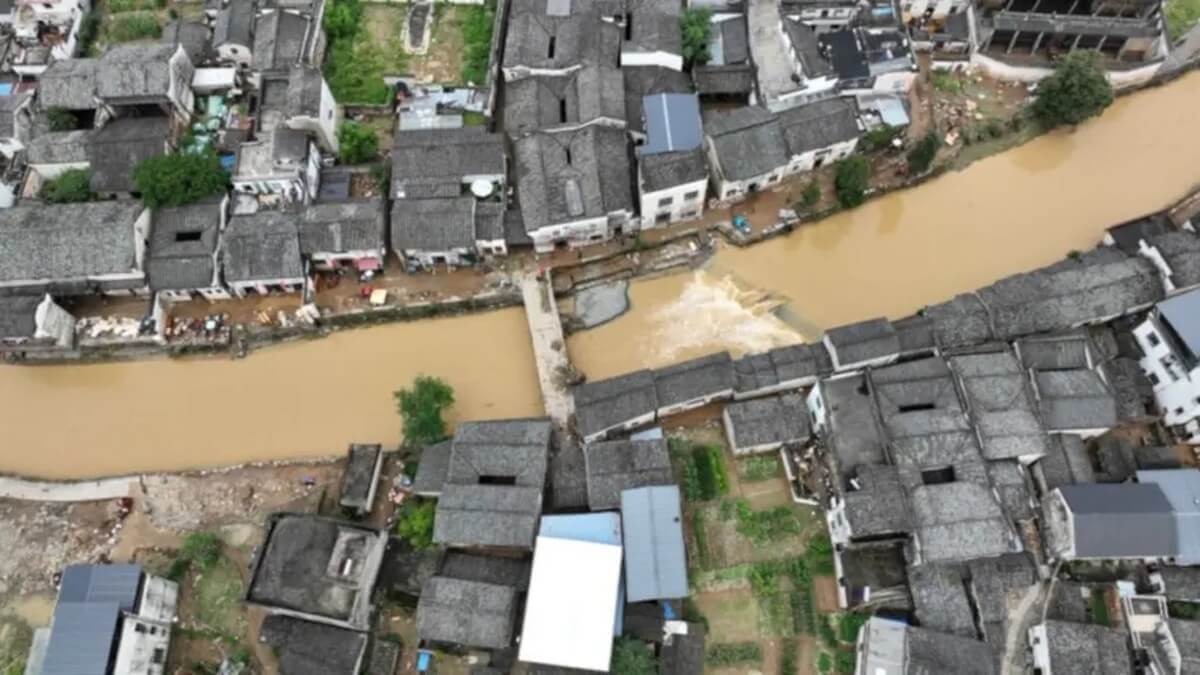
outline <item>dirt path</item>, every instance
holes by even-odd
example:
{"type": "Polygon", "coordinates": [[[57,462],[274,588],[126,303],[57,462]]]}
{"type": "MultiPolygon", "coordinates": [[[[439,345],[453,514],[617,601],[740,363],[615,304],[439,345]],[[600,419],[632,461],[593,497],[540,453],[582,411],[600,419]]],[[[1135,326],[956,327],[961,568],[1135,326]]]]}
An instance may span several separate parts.
{"type": "Polygon", "coordinates": [[[813,576],[813,583],[814,601],[817,611],[823,613],[834,613],[839,611],[838,592],[836,579],[832,576],[825,575],[813,576]]]}

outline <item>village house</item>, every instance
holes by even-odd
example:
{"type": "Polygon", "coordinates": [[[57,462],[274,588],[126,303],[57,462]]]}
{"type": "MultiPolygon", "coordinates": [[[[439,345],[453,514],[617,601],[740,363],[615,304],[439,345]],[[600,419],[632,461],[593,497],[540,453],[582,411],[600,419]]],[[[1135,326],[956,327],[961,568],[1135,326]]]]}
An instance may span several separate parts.
{"type": "Polygon", "coordinates": [[[391,195],[393,200],[442,198],[451,198],[469,195],[482,199],[505,195],[507,165],[503,135],[490,133],[481,127],[465,127],[460,129],[403,131],[396,134],[392,152],[391,195]]]}
{"type": "Polygon", "coordinates": [[[298,232],[300,254],[319,272],[345,268],[359,271],[382,270],[387,251],[385,242],[386,230],[384,200],[379,198],[364,198],[342,201],[310,204],[293,214],[298,232]]]}
{"type": "Polygon", "coordinates": [[[1200,289],[1194,289],[1159,302],[1144,320],[1133,329],[1133,335],[1141,352],[1140,366],[1153,387],[1154,397],[1166,424],[1180,429],[1179,437],[1189,443],[1200,444],[1200,289]]]}
{"type": "Polygon", "coordinates": [[[4,96],[0,96],[0,155],[11,161],[17,153],[23,150],[30,139],[33,122],[33,116],[31,103],[33,99],[32,93],[28,91],[20,91],[4,96]]]}
{"type": "Polygon", "coordinates": [[[845,0],[781,0],[781,12],[786,18],[804,24],[819,34],[848,27],[859,17],[861,8],[869,4],[845,0]]]}
{"type": "Polygon", "coordinates": [[[271,74],[286,74],[296,65],[319,67],[323,61],[325,48],[325,37],[322,25],[324,0],[316,0],[311,6],[299,7],[287,7],[281,4],[265,8],[256,15],[253,31],[254,42],[251,54],[251,70],[255,78],[271,74]]]}
{"type": "Polygon", "coordinates": [[[621,27],[614,22],[602,20],[597,9],[588,3],[566,2],[559,0],[515,0],[510,3],[506,37],[503,53],[501,71],[506,82],[534,75],[561,75],[585,65],[619,64],[623,40],[621,27]]]}
{"type": "Polygon", "coordinates": [[[550,133],[537,132],[514,142],[516,186],[526,232],[531,239],[537,252],[548,252],[559,247],[578,247],[607,240],[626,233],[634,216],[631,171],[627,149],[628,142],[624,131],[603,126],[594,125],[575,130],[550,133]]]}
{"type": "Polygon", "coordinates": [[[838,81],[839,94],[863,97],[884,94],[903,96],[911,89],[917,73],[916,62],[906,33],[896,25],[886,25],[882,27],[855,27],[821,34],[817,39],[820,53],[825,55],[838,81]]]}
{"type": "Polygon", "coordinates": [[[605,441],[587,444],[584,448],[586,471],[588,506],[593,511],[614,510],[620,508],[623,491],[634,488],[656,485],[672,485],[673,481],[666,439],[643,440],[623,440],[605,441]]]}
{"type": "Polygon", "coordinates": [[[757,76],[757,100],[751,101],[774,113],[831,94],[838,84],[838,74],[822,54],[815,31],[803,22],[782,16],[779,0],[748,0],[746,9],[750,49],[757,76]]]}
{"type": "Polygon", "coordinates": [[[656,414],[660,418],[694,409],[714,402],[731,399],[733,395],[734,379],[732,360],[728,352],[720,352],[680,363],[653,371],[657,408],[656,414]]]}
{"type": "Polygon", "coordinates": [[[409,272],[435,268],[440,265],[451,267],[467,266],[491,257],[507,255],[507,244],[504,223],[505,211],[501,203],[492,201],[482,201],[470,196],[447,198],[395,200],[392,205],[391,236],[393,249],[409,272]]]}
{"type": "Polygon", "coordinates": [[[678,71],[683,71],[683,42],[680,24],[681,16],[681,4],[673,0],[624,0],[623,15],[616,17],[616,23],[622,28],[623,38],[621,43],[620,60],[621,67],[656,66],[678,71]]]}
{"type": "Polygon", "coordinates": [[[230,180],[234,190],[239,193],[258,196],[260,200],[270,205],[281,203],[309,204],[319,189],[320,155],[316,145],[306,133],[280,125],[269,128],[261,127],[255,133],[256,138],[239,144],[230,180]]]}
{"type": "Polygon", "coordinates": [[[352,444],[348,451],[348,457],[340,488],[338,504],[341,508],[353,511],[359,518],[367,515],[372,509],[377,491],[384,459],[381,444],[352,444]]]}
{"type": "MultiPolygon", "coordinates": [[[[294,66],[285,79],[263,81],[263,89],[283,90],[284,98],[279,110],[283,118],[279,121],[287,128],[306,132],[315,140],[324,152],[336,155],[338,151],[337,129],[341,119],[338,105],[319,69],[312,67],[294,66]]],[[[267,100],[278,101],[275,93],[263,91],[264,109],[267,100]]]]}
{"type": "Polygon", "coordinates": [[[625,67],[620,69],[624,82],[625,127],[636,146],[645,141],[646,132],[644,103],[647,97],[662,94],[690,94],[693,90],[691,79],[687,74],[666,68],[654,66],[645,67],[625,67]]]}
{"type": "Polygon", "coordinates": [[[1034,667],[1044,675],[1077,672],[1112,673],[1124,673],[1133,671],[1133,664],[1128,645],[1128,636],[1125,631],[1096,624],[1061,621],[1046,621],[1029,628],[1028,643],[1033,656],[1034,667]]]}
{"type": "Polygon", "coordinates": [[[704,117],[705,148],[711,172],[715,198],[721,202],[738,201],[756,192],[770,188],[782,180],[788,161],[785,141],[778,117],[764,109],[756,107],[743,107],[732,111],[710,113],[704,117]]]}
{"type": "Polygon", "coordinates": [[[857,665],[856,674],[914,675],[918,673],[951,672],[963,675],[995,675],[994,658],[988,644],[980,641],[914,626],[895,620],[876,616],[870,618],[860,631],[856,643],[857,665]]]}
{"type": "Polygon", "coordinates": [[[710,17],[710,37],[708,45],[709,60],[704,64],[693,65],[691,73],[696,93],[706,101],[726,101],[749,105],[756,88],[756,74],[754,65],[751,61],[746,15],[740,11],[728,11],[723,7],[714,10],[710,17]]]}
{"type": "Polygon", "coordinates": [[[225,5],[218,13],[214,22],[211,43],[217,62],[233,64],[244,70],[250,68],[253,58],[253,32],[255,20],[255,3],[244,0],[240,1],[234,0],[225,5]]]}
{"type": "Polygon", "coordinates": [[[147,255],[146,269],[150,290],[166,301],[186,301],[198,296],[211,300],[228,299],[230,295],[221,278],[220,249],[228,213],[228,195],[221,195],[185,206],[161,208],[153,212],[153,225],[147,255]]]}
{"type": "Polygon", "coordinates": [[[361,672],[367,660],[368,633],[305,620],[286,615],[270,614],[262,620],[259,638],[261,643],[273,651],[279,672],[291,675],[355,675],[361,672]]]}
{"type": "Polygon", "coordinates": [[[895,361],[899,355],[899,340],[893,324],[885,318],[874,318],[855,323],[828,329],[823,338],[823,342],[831,357],[835,371],[857,370],[865,367],[883,365],[895,361]]]}
{"type": "Polygon", "coordinates": [[[77,564],[66,567],[63,572],[49,628],[38,629],[47,637],[43,643],[36,636],[33,642],[42,644],[45,648],[31,650],[25,670],[46,675],[163,675],[166,671],[166,659],[178,601],[178,585],[174,582],[146,574],[138,564],[94,565],[77,564]]]}
{"type": "Polygon", "coordinates": [[[602,124],[620,129],[626,126],[623,71],[614,67],[589,65],[563,74],[530,76],[506,84],[504,92],[503,125],[506,132],[515,138],[537,131],[569,130],[592,124],[602,124]]]}
{"type": "Polygon", "coordinates": [[[421,639],[434,644],[459,645],[472,648],[503,649],[510,647],[513,641],[515,624],[517,616],[518,590],[511,585],[436,575],[426,583],[422,590],[416,613],[417,631],[421,639]]]}
{"type": "Polygon", "coordinates": [[[224,233],[222,247],[222,266],[226,285],[238,298],[253,293],[264,295],[275,293],[292,293],[301,291],[306,283],[306,269],[300,250],[298,229],[293,215],[279,211],[263,211],[253,214],[232,216],[224,233]]]}
{"type": "Polygon", "coordinates": [[[724,408],[722,415],[726,436],[731,450],[735,456],[747,455],[770,452],[786,445],[798,445],[807,442],[811,437],[809,418],[804,400],[798,393],[789,393],[729,403],[724,408]]]}
{"type": "Polygon", "coordinates": [[[703,141],[698,97],[693,94],[656,94],[645,97],[643,105],[646,141],[637,147],[638,163],[638,185],[642,230],[666,224],[699,217],[704,211],[708,174],[702,147],[703,141]]]}
{"type": "Polygon", "coordinates": [[[189,125],[194,104],[194,96],[191,86],[195,68],[180,45],[142,45],[131,44],[113,46],[104,53],[96,67],[96,97],[114,114],[126,109],[143,114],[148,111],[161,115],[168,115],[180,126],[189,125]]]}
{"type": "Polygon", "coordinates": [[[134,173],[139,164],[149,159],[169,153],[174,149],[174,137],[171,119],[164,116],[124,117],[112,120],[92,133],[87,144],[88,163],[91,171],[90,188],[99,196],[128,198],[140,192],[134,180],[134,173]]]}
{"type": "Polygon", "coordinates": [[[819,377],[830,375],[833,371],[832,359],[822,343],[783,346],[765,352],[748,354],[734,361],[735,381],[735,401],[783,391],[794,390],[813,385],[819,377]]]}
{"type": "Polygon", "coordinates": [[[860,122],[857,108],[853,100],[842,98],[830,98],[812,103],[791,108],[780,113],[779,118],[790,159],[786,171],[789,175],[811,171],[845,158],[853,153],[863,132],[860,122]]]}
{"type": "Polygon", "coordinates": [[[576,428],[585,443],[600,440],[614,432],[629,431],[650,424],[655,420],[658,403],[653,371],[641,370],[603,380],[583,383],[575,387],[573,391],[576,412],[575,419],[576,428]]]}
{"type": "Polygon", "coordinates": [[[278,513],[269,516],[264,542],[253,560],[243,600],[249,604],[261,607],[270,614],[276,614],[347,629],[362,631],[369,628],[373,605],[372,596],[387,544],[388,533],[341,521],[309,514],[278,513]]]}
{"type": "Polygon", "coordinates": [[[79,129],[90,129],[93,125],[93,119],[100,104],[96,94],[98,73],[100,61],[94,58],[79,58],[56,62],[46,69],[38,79],[36,94],[38,106],[42,113],[52,109],[59,109],[72,113],[79,122],[79,129]]]}
{"type": "Polygon", "coordinates": [[[627,488],[620,493],[620,503],[625,574],[625,601],[632,603],[686,598],[689,594],[688,569],[684,540],[680,490],[676,484],[627,488]]]}
{"type": "Polygon", "coordinates": [[[108,201],[91,203],[19,205],[0,211],[0,238],[7,244],[0,249],[0,294],[50,293],[56,296],[101,293],[108,295],[146,293],[146,283],[144,266],[147,241],[151,226],[150,211],[139,201],[108,201]]]}
{"type": "Polygon", "coordinates": [[[29,295],[25,296],[0,296],[0,352],[12,352],[19,353],[71,349],[75,340],[75,318],[54,301],[50,295],[29,295]]]}
{"type": "Polygon", "coordinates": [[[73,131],[44,133],[39,135],[30,141],[25,153],[26,164],[28,168],[22,194],[26,197],[36,197],[45,183],[58,177],[68,170],[89,168],[89,160],[88,149],[92,131],[88,128],[73,131]]]}

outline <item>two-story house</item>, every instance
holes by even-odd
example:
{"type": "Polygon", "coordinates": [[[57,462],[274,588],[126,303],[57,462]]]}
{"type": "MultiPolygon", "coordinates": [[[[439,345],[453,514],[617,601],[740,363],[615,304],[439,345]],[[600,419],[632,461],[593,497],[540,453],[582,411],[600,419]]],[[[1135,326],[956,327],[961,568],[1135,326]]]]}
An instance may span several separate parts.
{"type": "Polygon", "coordinates": [[[1144,321],[1133,329],[1133,334],[1142,352],[1141,367],[1153,386],[1154,395],[1165,424],[1182,428],[1181,438],[1190,443],[1200,445],[1200,289],[1195,289],[1158,302],[1144,321]]]}

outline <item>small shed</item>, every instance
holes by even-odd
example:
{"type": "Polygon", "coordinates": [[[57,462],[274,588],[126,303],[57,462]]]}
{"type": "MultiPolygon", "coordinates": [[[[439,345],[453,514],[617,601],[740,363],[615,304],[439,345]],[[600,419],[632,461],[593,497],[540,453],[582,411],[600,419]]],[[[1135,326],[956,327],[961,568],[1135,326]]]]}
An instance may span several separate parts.
{"type": "Polygon", "coordinates": [[[347,464],[343,474],[339,503],[342,508],[351,510],[361,518],[370,512],[375,498],[383,463],[382,447],[378,444],[369,445],[355,444],[349,447],[347,464]]]}
{"type": "Polygon", "coordinates": [[[722,415],[727,439],[734,455],[747,455],[772,451],[786,445],[803,443],[811,438],[808,410],[800,394],[790,393],[735,402],[726,405],[722,415]]]}
{"type": "Polygon", "coordinates": [[[620,546],[594,542],[538,536],[535,548],[532,573],[519,652],[520,661],[551,666],[608,672],[613,640],[613,624],[617,609],[617,591],[620,580],[622,550],[620,546]]]}
{"type": "Polygon", "coordinates": [[[646,487],[626,490],[621,495],[621,510],[624,533],[626,598],[630,602],[682,598],[688,595],[687,565],[683,536],[679,488],[675,485],[646,487]]]}

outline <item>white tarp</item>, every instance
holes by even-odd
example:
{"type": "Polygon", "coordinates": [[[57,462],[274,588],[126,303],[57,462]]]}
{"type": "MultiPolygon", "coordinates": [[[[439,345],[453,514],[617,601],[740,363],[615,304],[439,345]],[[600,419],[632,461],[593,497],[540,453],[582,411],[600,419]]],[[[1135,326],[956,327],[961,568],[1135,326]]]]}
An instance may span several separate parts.
{"type": "Polygon", "coordinates": [[[519,653],[520,661],[563,667],[607,672],[610,664],[618,586],[621,572],[622,548],[615,545],[538,536],[536,543],[519,653]]]}

